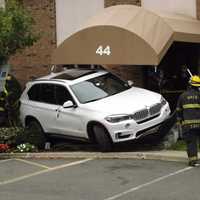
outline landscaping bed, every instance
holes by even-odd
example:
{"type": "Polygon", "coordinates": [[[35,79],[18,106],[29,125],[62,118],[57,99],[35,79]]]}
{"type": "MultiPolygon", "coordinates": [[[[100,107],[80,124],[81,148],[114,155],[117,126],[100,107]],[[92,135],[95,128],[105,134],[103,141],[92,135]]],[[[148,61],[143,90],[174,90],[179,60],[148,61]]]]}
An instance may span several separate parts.
{"type": "Polygon", "coordinates": [[[20,127],[0,127],[0,153],[9,152],[35,152],[37,151],[37,147],[29,142],[29,135],[24,128],[20,127]]]}
{"type": "MultiPolygon", "coordinates": [[[[171,145],[172,146],[167,149],[171,150],[184,151],[188,150],[187,149],[186,144],[184,140],[182,139],[180,140],[178,140],[175,144],[171,145]]],[[[200,153],[200,144],[199,146],[199,149],[198,149],[200,153]]]]}

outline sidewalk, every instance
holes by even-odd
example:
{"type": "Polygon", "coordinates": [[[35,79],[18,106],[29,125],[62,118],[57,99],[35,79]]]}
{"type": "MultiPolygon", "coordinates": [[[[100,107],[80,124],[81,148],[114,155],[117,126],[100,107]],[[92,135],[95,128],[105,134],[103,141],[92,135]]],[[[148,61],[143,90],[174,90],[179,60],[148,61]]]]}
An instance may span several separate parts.
{"type": "MultiPolygon", "coordinates": [[[[29,159],[34,158],[41,159],[39,158],[54,159],[68,159],[66,158],[75,159],[93,158],[100,159],[142,159],[159,160],[174,161],[183,162],[187,162],[187,156],[186,152],[182,151],[181,151],[161,150],[163,151],[155,151],[135,152],[113,152],[109,153],[91,152],[52,152],[32,153],[1,153],[0,155],[0,159],[19,158],[29,158],[29,159]]],[[[200,158],[200,153],[199,156],[200,158]]]]}

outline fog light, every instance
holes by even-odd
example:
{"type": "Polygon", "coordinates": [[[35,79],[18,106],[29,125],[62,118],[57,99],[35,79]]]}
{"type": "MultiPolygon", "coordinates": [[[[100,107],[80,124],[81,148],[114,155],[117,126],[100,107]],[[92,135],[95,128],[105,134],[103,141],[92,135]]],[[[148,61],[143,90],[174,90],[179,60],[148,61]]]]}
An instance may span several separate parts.
{"type": "Polygon", "coordinates": [[[125,127],[127,130],[130,126],[130,124],[128,122],[126,125],[125,123],[125,127]]]}
{"type": "Polygon", "coordinates": [[[133,134],[125,134],[127,133],[118,132],[116,135],[116,139],[124,139],[129,137],[133,134]]]}

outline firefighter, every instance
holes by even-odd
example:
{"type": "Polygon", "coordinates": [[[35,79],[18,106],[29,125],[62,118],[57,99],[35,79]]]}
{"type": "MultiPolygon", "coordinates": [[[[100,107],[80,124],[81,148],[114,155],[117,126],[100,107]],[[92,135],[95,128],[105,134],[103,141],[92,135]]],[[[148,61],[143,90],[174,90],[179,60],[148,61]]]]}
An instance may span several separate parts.
{"type": "Polygon", "coordinates": [[[186,142],[187,146],[187,153],[189,161],[189,166],[196,166],[199,164],[198,155],[198,144],[200,137],[200,90],[199,92],[200,84],[200,77],[195,75],[190,78],[189,83],[188,89],[182,94],[180,96],[178,100],[177,107],[177,122],[179,129],[180,132],[182,132],[182,135],[186,142]]]}
{"type": "Polygon", "coordinates": [[[7,91],[3,90],[5,91],[1,91],[0,94],[0,127],[4,126],[6,125],[7,115],[5,105],[6,103],[7,91]]]}
{"type": "Polygon", "coordinates": [[[21,93],[21,87],[19,83],[14,76],[13,76],[9,74],[6,78],[6,86],[5,84],[7,91],[7,95],[6,99],[5,106],[7,112],[8,122],[10,126],[17,126],[19,122],[19,118],[18,120],[19,114],[19,100],[21,93]]]}
{"type": "Polygon", "coordinates": [[[4,88],[2,92],[0,92],[0,126],[16,126],[18,121],[19,111],[19,100],[18,102],[21,92],[21,87],[17,80],[13,77],[13,76],[9,75],[6,78],[6,80],[4,88]]]}

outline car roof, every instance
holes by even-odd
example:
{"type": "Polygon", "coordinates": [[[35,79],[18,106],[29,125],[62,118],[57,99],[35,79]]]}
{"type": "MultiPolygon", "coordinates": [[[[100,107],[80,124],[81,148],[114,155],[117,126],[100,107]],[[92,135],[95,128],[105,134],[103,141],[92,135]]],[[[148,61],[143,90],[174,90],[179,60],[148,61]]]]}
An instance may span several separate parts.
{"type": "Polygon", "coordinates": [[[67,84],[72,84],[80,82],[92,78],[108,73],[107,71],[103,70],[85,69],[80,69],[75,68],[71,69],[67,69],[61,72],[56,73],[52,73],[46,76],[39,78],[33,81],[44,81],[42,80],[51,81],[51,80],[58,81],[63,81],[69,83],[67,84]]]}

